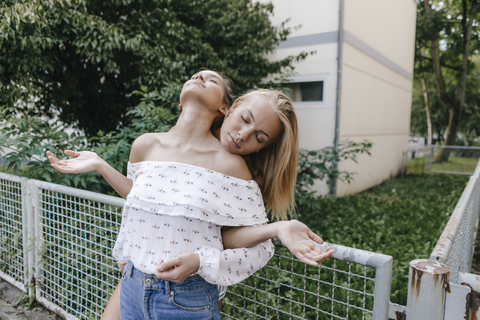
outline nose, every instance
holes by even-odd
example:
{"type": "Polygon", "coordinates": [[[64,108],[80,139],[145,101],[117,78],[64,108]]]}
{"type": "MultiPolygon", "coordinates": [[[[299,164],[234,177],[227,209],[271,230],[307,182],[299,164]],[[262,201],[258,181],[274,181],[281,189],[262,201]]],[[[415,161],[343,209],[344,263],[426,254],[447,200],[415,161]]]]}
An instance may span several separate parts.
{"type": "Polygon", "coordinates": [[[202,74],[198,74],[195,76],[195,80],[199,80],[203,82],[204,82],[204,76],[202,74]]]}
{"type": "Polygon", "coordinates": [[[240,140],[244,142],[248,140],[251,135],[253,131],[251,128],[244,128],[238,131],[239,140],[240,140]]]}

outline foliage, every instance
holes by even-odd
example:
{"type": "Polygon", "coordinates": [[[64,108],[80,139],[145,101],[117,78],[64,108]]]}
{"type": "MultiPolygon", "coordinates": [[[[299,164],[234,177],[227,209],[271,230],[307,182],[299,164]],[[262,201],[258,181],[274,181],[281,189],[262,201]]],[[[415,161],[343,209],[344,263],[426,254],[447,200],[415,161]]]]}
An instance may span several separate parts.
{"type": "Polygon", "coordinates": [[[170,110],[169,100],[171,95],[179,93],[168,87],[159,92],[153,92],[137,91],[133,94],[140,96],[140,103],[127,113],[132,116],[131,126],[121,127],[118,132],[101,133],[93,138],[96,142],[95,146],[89,148],[86,138],[73,133],[69,136],[64,131],[64,126],[51,124],[36,117],[28,118],[24,117],[20,118],[10,115],[4,121],[5,125],[0,130],[0,152],[4,153],[6,160],[6,172],[74,187],[80,187],[91,191],[114,194],[113,190],[100,175],[93,173],[80,174],[76,175],[70,174],[61,174],[52,168],[45,156],[45,151],[51,151],[60,157],[64,150],[84,150],[89,149],[97,153],[119,171],[125,174],[131,145],[136,138],[144,133],[166,131],[175,123],[176,117],[170,110]]]}
{"type": "MultiPolygon", "coordinates": [[[[471,69],[467,77],[467,88],[464,107],[462,111],[459,129],[460,134],[457,138],[462,145],[475,145],[480,134],[480,67],[477,63],[479,57],[473,57],[472,62],[471,69]]],[[[437,137],[444,136],[448,123],[449,115],[448,111],[443,105],[437,94],[435,80],[433,74],[424,71],[423,76],[426,81],[428,90],[433,134],[437,134],[437,137]]],[[[427,136],[427,125],[423,92],[418,73],[416,73],[413,85],[410,131],[413,136],[418,135],[423,136],[427,136]]],[[[454,95],[455,83],[454,75],[446,69],[444,76],[447,84],[447,89],[450,95],[454,95]]]]}
{"type": "Polygon", "coordinates": [[[404,178],[392,178],[366,192],[360,194],[334,198],[330,197],[320,197],[312,200],[319,209],[315,211],[309,211],[301,212],[300,220],[306,224],[327,242],[334,243],[393,256],[393,266],[392,291],[391,302],[406,305],[409,263],[413,259],[428,258],[441,233],[456,205],[468,181],[468,177],[440,175],[423,175],[404,178]]]}
{"type": "Polygon", "coordinates": [[[370,150],[373,144],[367,140],[360,142],[355,142],[347,140],[339,143],[338,148],[332,147],[326,147],[320,150],[300,150],[299,161],[299,169],[297,177],[295,194],[297,209],[301,211],[316,209],[304,206],[313,203],[309,200],[315,198],[314,191],[311,190],[316,180],[326,180],[330,187],[333,180],[336,179],[350,183],[353,179],[354,172],[340,171],[333,165],[344,160],[351,160],[355,162],[358,154],[366,153],[370,155],[370,150]]]}
{"type": "MultiPolygon", "coordinates": [[[[436,135],[437,139],[443,137],[448,123],[448,111],[442,104],[442,103],[436,94],[436,87],[435,80],[432,74],[428,73],[424,73],[423,76],[427,84],[427,88],[429,96],[429,103],[432,127],[432,135],[436,135]]],[[[410,124],[410,134],[413,136],[420,136],[427,137],[427,121],[422,86],[419,77],[415,74],[413,86],[412,102],[410,124]]]]}
{"type": "MultiPolygon", "coordinates": [[[[272,26],[269,19],[273,11],[273,5],[245,0],[210,0],[200,1],[178,0],[127,0],[105,1],[84,0],[60,1],[45,0],[31,1],[17,1],[7,0],[0,3],[0,114],[21,112],[29,117],[35,114],[45,115],[52,118],[56,113],[62,122],[83,129],[87,137],[93,137],[98,131],[109,132],[129,123],[132,115],[126,112],[139,103],[138,96],[129,94],[145,86],[150,91],[162,92],[162,88],[169,87],[179,90],[183,82],[202,67],[221,71],[231,77],[240,93],[257,85],[268,76],[292,72],[292,62],[305,58],[306,53],[286,57],[277,61],[268,61],[267,56],[278,43],[285,40],[290,31],[285,25],[272,26]]],[[[178,101],[178,95],[167,96],[170,106],[178,101]]]]}
{"type": "MultiPolygon", "coordinates": [[[[472,84],[478,77],[472,76],[471,71],[475,66],[472,58],[478,55],[479,44],[477,40],[480,30],[475,18],[477,14],[477,0],[451,0],[447,1],[431,0],[424,0],[419,2],[417,9],[415,64],[415,79],[425,78],[427,80],[429,96],[433,100],[431,109],[434,116],[432,123],[438,134],[446,132],[447,134],[444,144],[455,145],[459,130],[469,136],[478,120],[460,122],[468,113],[474,115],[478,98],[475,93],[478,82],[472,84]],[[439,110],[440,105],[444,106],[445,110],[439,110]]],[[[425,132],[425,128],[418,122],[416,117],[421,114],[420,99],[420,89],[414,95],[412,118],[413,132],[421,131],[425,132]]],[[[433,161],[442,162],[448,160],[449,150],[442,150],[433,161]]]]}
{"type": "Polygon", "coordinates": [[[4,121],[4,126],[0,130],[0,150],[6,160],[6,171],[18,175],[22,175],[51,182],[63,184],[70,186],[78,186],[81,184],[85,189],[92,184],[93,190],[100,191],[101,189],[95,186],[97,180],[91,175],[62,175],[55,171],[49,164],[44,155],[47,150],[59,154],[62,150],[71,149],[80,150],[86,147],[86,139],[73,133],[70,136],[64,132],[64,126],[60,125],[51,125],[48,122],[36,117],[29,118],[25,117],[18,118],[12,115],[8,115],[4,121]],[[21,170],[24,164],[28,164],[25,170],[21,170]]]}

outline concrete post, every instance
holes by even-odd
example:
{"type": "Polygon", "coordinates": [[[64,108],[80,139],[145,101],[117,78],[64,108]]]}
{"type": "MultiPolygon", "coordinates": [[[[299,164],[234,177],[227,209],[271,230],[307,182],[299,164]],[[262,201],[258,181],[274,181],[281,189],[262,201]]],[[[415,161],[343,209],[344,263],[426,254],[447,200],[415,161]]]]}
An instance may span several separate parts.
{"type": "Polygon", "coordinates": [[[409,280],[408,284],[407,311],[407,320],[444,320],[444,311],[445,297],[446,293],[449,289],[449,279],[450,271],[449,267],[444,264],[438,262],[425,259],[418,259],[410,262],[409,280]]]}

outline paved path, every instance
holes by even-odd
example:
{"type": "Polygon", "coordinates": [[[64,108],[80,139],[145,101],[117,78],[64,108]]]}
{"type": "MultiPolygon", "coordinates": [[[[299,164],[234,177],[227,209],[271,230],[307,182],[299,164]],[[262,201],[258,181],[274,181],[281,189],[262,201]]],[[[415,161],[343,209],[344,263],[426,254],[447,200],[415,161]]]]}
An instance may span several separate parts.
{"type": "Polygon", "coordinates": [[[38,307],[33,310],[25,310],[22,306],[18,306],[17,302],[22,293],[22,291],[5,281],[0,278],[0,320],[29,320],[27,319],[36,320],[55,320],[60,319],[52,313],[44,308],[38,307]]]}

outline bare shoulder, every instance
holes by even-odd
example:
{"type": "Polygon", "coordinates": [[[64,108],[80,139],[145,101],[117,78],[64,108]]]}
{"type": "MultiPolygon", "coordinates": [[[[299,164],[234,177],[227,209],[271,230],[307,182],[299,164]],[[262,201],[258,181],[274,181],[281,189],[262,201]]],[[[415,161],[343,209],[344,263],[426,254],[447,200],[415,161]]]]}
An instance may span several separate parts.
{"type": "Polygon", "coordinates": [[[220,171],[230,176],[245,180],[251,180],[252,176],[245,161],[241,156],[226,152],[222,154],[221,169],[220,171]]]}
{"type": "Polygon", "coordinates": [[[130,153],[130,162],[134,163],[143,161],[147,159],[150,152],[155,149],[160,147],[161,142],[162,133],[146,133],[136,138],[132,145],[130,153]]]}

